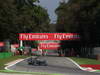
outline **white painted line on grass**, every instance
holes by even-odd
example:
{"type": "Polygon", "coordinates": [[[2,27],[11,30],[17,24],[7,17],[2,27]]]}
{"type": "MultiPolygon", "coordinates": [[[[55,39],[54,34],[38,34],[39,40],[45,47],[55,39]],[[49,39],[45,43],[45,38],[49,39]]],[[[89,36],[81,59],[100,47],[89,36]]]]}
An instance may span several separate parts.
{"type": "Polygon", "coordinates": [[[72,62],[78,67],[80,67],[78,68],[84,71],[88,71],[91,72],[97,71],[89,67],[88,68],[84,68],[82,67],[73,60],[67,57],[68,60],[72,62]]]}
{"type": "MultiPolygon", "coordinates": [[[[16,63],[15,61],[14,63],[9,65],[5,67],[6,70],[10,70],[11,69],[7,69],[10,67],[16,65],[16,64],[29,58],[31,57],[27,57],[27,58],[20,60],[16,61],[15,59],[16,63]]],[[[11,71],[13,71],[12,69],[11,71]]]]}
{"type": "Polygon", "coordinates": [[[80,68],[78,69],[85,70],[83,68],[74,61],[71,59],[67,57],[68,60],[72,62],[78,67],[80,68]]]}
{"type": "Polygon", "coordinates": [[[17,62],[14,62],[11,64],[5,67],[6,70],[10,70],[8,68],[15,65],[20,62],[24,60],[25,59],[20,59],[22,60],[14,60],[17,62]]]}

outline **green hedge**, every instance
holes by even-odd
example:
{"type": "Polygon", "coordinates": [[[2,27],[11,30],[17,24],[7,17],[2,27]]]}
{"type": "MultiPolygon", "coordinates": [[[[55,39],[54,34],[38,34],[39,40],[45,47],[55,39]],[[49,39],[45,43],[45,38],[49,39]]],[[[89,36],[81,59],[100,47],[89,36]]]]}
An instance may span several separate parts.
{"type": "Polygon", "coordinates": [[[2,52],[4,53],[0,53],[0,59],[3,59],[9,57],[13,55],[13,53],[9,52],[2,52]]]}

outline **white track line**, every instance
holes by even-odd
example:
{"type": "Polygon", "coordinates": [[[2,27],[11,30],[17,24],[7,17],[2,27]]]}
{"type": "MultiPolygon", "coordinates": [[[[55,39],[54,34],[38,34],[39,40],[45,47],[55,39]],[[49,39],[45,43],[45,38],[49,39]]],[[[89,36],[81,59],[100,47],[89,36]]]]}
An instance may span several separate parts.
{"type": "MultiPolygon", "coordinates": [[[[15,59],[16,63],[15,61],[14,63],[9,65],[4,68],[7,70],[11,70],[9,69],[8,68],[15,65],[20,62],[29,58],[31,57],[27,57],[27,58],[20,60],[16,61],[15,59]]],[[[11,71],[13,71],[12,69],[11,71]]]]}
{"type": "MultiPolygon", "coordinates": [[[[74,61],[71,59],[67,57],[68,60],[72,62],[78,67],[80,67],[78,68],[84,71],[87,71],[92,72],[97,71],[91,68],[84,68],[79,65],[74,61]]],[[[25,59],[21,59],[23,60],[19,60],[15,62],[14,63],[9,65],[5,67],[6,70],[10,70],[11,69],[7,69],[12,66],[13,66],[22,61],[25,60],[25,59]]],[[[28,58],[25,58],[27,59],[30,58],[29,56],[28,58]]],[[[11,71],[13,71],[12,69],[11,71]]]]}
{"type": "Polygon", "coordinates": [[[6,70],[10,70],[11,69],[7,69],[12,66],[13,66],[22,61],[26,59],[22,59],[20,60],[16,60],[13,62],[11,62],[13,63],[5,67],[6,70]],[[16,61],[16,62],[15,63],[15,61],[16,61]]]}
{"type": "Polygon", "coordinates": [[[67,57],[68,60],[72,62],[78,67],[80,67],[78,68],[84,71],[88,71],[91,72],[97,71],[89,67],[88,68],[84,68],[82,67],[73,60],[67,57]]]}

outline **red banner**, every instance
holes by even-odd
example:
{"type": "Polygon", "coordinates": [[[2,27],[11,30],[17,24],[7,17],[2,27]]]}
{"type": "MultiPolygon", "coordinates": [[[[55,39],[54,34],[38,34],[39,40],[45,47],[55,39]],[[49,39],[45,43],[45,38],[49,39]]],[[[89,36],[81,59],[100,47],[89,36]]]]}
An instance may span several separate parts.
{"type": "Polygon", "coordinates": [[[15,47],[18,48],[19,46],[19,44],[11,44],[15,47]]]}
{"type": "Polygon", "coordinates": [[[32,47],[32,51],[37,51],[37,49],[33,48],[32,47]]]}
{"type": "Polygon", "coordinates": [[[76,33],[20,33],[19,36],[19,40],[72,40],[79,39],[79,35],[76,33]]]}
{"type": "Polygon", "coordinates": [[[0,47],[4,46],[4,42],[0,42],[0,47]]]}
{"type": "Polygon", "coordinates": [[[39,48],[42,49],[46,49],[55,50],[59,48],[60,48],[60,44],[58,43],[39,43],[39,48]]]}

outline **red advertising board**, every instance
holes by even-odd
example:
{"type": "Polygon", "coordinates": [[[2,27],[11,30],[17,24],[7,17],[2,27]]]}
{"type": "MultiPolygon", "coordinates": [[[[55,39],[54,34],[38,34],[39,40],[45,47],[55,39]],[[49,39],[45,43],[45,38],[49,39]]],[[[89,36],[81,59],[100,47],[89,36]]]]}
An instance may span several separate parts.
{"type": "Polygon", "coordinates": [[[37,49],[33,48],[32,47],[32,51],[37,51],[37,49]]]}
{"type": "Polygon", "coordinates": [[[75,33],[20,33],[19,36],[19,40],[72,40],[79,39],[79,34],[75,33]]]}
{"type": "Polygon", "coordinates": [[[11,44],[15,47],[18,48],[19,46],[19,44],[11,44]]]}
{"type": "Polygon", "coordinates": [[[0,42],[0,47],[4,46],[4,42],[0,42]]]}
{"type": "Polygon", "coordinates": [[[59,48],[60,48],[60,44],[58,43],[39,43],[39,47],[40,49],[44,49],[55,50],[59,48]]]}

